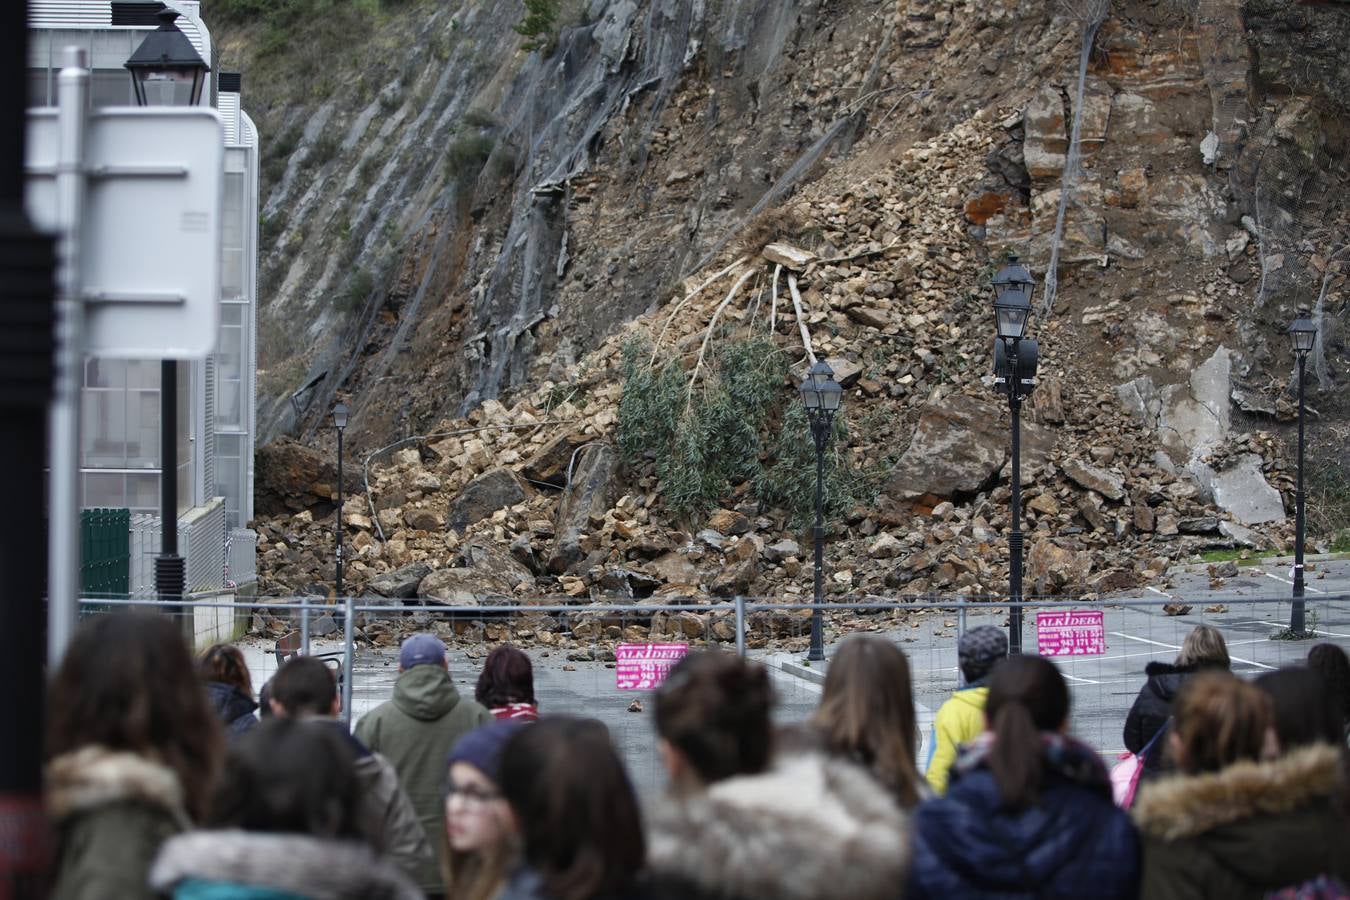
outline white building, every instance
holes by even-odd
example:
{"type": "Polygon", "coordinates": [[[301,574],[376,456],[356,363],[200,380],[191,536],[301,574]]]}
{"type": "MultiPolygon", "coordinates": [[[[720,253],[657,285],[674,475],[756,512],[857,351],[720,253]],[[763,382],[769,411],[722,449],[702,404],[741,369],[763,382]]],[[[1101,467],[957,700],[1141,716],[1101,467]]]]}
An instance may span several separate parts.
{"type": "MultiPolygon", "coordinates": [[[[174,0],[166,4],[181,14],[177,25],[212,69],[200,103],[217,108],[224,123],[225,157],[219,340],[214,354],[204,360],[179,363],[178,494],[182,555],[187,559],[189,591],[214,590],[252,577],[253,536],[244,527],[253,516],[259,166],[257,130],[240,105],[241,76],[222,71],[197,2],[174,0]],[[232,570],[225,574],[227,548],[232,570]]],[[[133,515],[132,591],[149,592],[154,581],[148,557],[158,551],[160,360],[88,360],[85,365],[82,397],[80,491],[82,506],[128,508],[133,515]]],[[[166,3],[112,0],[29,0],[30,50],[28,96],[29,107],[54,106],[56,80],[64,47],[81,46],[89,51],[92,106],[135,106],[132,78],[123,65],[157,23],[155,16],[166,3]]]]}

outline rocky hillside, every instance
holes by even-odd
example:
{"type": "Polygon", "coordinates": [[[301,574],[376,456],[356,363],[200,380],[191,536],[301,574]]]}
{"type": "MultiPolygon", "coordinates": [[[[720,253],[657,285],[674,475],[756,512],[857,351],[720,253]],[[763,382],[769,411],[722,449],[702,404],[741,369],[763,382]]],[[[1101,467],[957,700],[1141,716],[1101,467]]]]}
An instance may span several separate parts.
{"type": "Polygon", "coordinates": [[[1315,308],[1324,334],[1312,367],[1313,462],[1321,461],[1322,530],[1335,531],[1333,500],[1346,494],[1344,462],[1318,450],[1344,440],[1346,193],[1343,73],[1350,71],[1350,5],[1119,3],[1099,22],[1090,5],[888,2],[689,4],[594,1],[530,55],[501,50],[515,39],[497,4],[402,8],[379,25],[377,40],[443,46],[385,84],[346,85],[340,70],[320,107],[275,85],[263,120],[308,122],[266,201],[274,216],[268,325],[279,344],[264,361],[278,409],[309,408],[286,426],[301,438],[260,453],[260,568],[271,593],[319,591],[331,572],[332,484],[320,462],[332,452],[323,414],[335,394],[356,408],[352,430],[361,457],[408,435],[427,435],[371,457],[369,490],[353,481],[341,515],[353,551],[349,587],[375,595],[480,602],[488,597],[794,596],[809,593],[808,537],[790,493],[772,485],[802,426],[790,414],[804,360],[826,357],[845,380],[848,430],[835,441],[831,591],[853,595],[1006,591],[1007,410],[991,389],[988,280],[1004,250],[1018,250],[1038,277],[1040,381],[1023,422],[1029,592],[1081,594],[1132,586],[1201,546],[1285,546],[1291,534],[1290,355],[1282,331],[1299,305],[1315,308]],[[636,403],[622,404],[624,385],[675,384],[673,420],[690,424],[733,383],[732,351],[756,340],[775,367],[775,384],[746,407],[754,459],[698,504],[673,489],[688,446],[634,448],[636,403]],[[338,101],[358,89],[376,92],[363,111],[338,101]],[[332,130],[348,135],[335,149],[317,142],[332,130]]]}

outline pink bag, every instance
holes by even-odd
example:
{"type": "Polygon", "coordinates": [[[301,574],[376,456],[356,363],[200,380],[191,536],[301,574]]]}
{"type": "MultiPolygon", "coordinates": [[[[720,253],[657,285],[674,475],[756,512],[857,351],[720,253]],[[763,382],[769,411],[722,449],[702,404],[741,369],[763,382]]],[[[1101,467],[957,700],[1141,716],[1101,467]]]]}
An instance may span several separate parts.
{"type": "Polygon", "coordinates": [[[1114,802],[1123,809],[1128,809],[1132,804],[1143,769],[1143,761],[1138,755],[1128,752],[1119,754],[1119,760],[1110,770],[1110,779],[1114,802]]]}
{"type": "Polygon", "coordinates": [[[1110,779],[1114,802],[1123,809],[1129,809],[1132,805],[1142,774],[1145,760],[1156,743],[1168,729],[1171,723],[1169,718],[1137,755],[1129,752],[1120,754],[1118,761],[1111,769],[1110,779]]]}

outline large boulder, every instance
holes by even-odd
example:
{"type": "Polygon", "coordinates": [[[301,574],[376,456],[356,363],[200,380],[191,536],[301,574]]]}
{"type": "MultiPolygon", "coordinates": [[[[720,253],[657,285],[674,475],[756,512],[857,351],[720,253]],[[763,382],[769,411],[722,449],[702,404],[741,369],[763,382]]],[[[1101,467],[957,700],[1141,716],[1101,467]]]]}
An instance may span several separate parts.
{"type": "Polygon", "coordinates": [[[520,470],[522,475],[531,482],[550,484],[560,487],[566,486],[569,466],[574,466],[576,450],[590,440],[579,431],[574,430],[564,432],[546,443],[530,458],[520,470]]]}
{"type": "Polygon", "coordinates": [[[1216,506],[1230,514],[1236,522],[1248,526],[1283,520],[1286,514],[1280,494],[1268,483],[1263,474],[1261,457],[1250,452],[1239,456],[1229,465],[1218,472],[1199,460],[1192,464],[1190,470],[1202,488],[1211,495],[1216,506]]]}
{"type": "Polygon", "coordinates": [[[1071,458],[1064,461],[1061,466],[1063,472],[1068,478],[1084,488],[1095,491],[1107,499],[1117,501],[1124,499],[1125,491],[1123,479],[1119,476],[1106,470],[1091,465],[1077,458],[1071,458]]]}
{"type": "Polygon", "coordinates": [[[417,595],[425,600],[453,606],[476,606],[494,601],[509,601],[519,584],[533,582],[533,574],[507,551],[486,543],[473,542],[464,546],[456,557],[454,566],[432,571],[423,578],[417,589],[417,595]]]}
{"type": "Polygon", "coordinates": [[[524,502],[528,496],[528,487],[514,472],[504,468],[494,468],[471,480],[456,496],[449,506],[446,519],[447,527],[460,530],[485,518],[498,510],[524,502]]]}
{"type": "Polygon", "coordinates": [[[560,575],[582,560],[586,554],[581,545],[582,538],[601,522],[613,503],[613,477],[619,463],[614,450],[608,444],[593,444],[580,452],[572,473],[572,479],[560,502],[555,528],[555,541],[548,562],[548,571],[560,575]]]}
{"type": "MultiPolygon", "coordinates": [[[[966,396],[955,396],[930,403],[923,410],[909,446],[898,462],[883,491],[892,502],[907,502],[926,496],[949,498],[977,493],[990,485],[1009,461],[1011,440],[1008,422],[1002,418],[1002,405],[966,396]]],[[[1024,483],[1030,482],[1034,470],[1046,460],[1054,443],[1054,432],[1023,420],[1022,425],[1022,476],[1024,483]]]]}
{"type": "Polygon", "coordinates": [[[1031,544],[1026,563],[1024,591],[1024,596],[1046,596],[1081,592],[1087,589],[1088,578],[1092,570],[1092,559],[1089,553],[1049,540],[1038,540],[1031,544]]]}
{"type": "Polygon", "coordinates": [[[429,565],[419,562],[415,562],[377,576],[369,582],[368,589],[385,598],[409,599],[417,595],[419,583],[432,571],[429,565]]]}

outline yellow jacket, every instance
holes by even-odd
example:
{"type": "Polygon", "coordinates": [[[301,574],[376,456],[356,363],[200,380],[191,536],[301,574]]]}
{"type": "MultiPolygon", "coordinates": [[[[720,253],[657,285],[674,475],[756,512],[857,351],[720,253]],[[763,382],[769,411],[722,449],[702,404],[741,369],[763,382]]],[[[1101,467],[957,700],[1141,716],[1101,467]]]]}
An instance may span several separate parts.
{"type": "Polygon", "coordinates": [[[940,707],[934,719],[929,761],[925,778],[936,794],[943,795],[947,788],[950,768],[955,761],[958,747],[973,739],[985,730],[985,720],[984,711],[989,688],[983,685],[954,692],[951,698],[940,707]]]}

